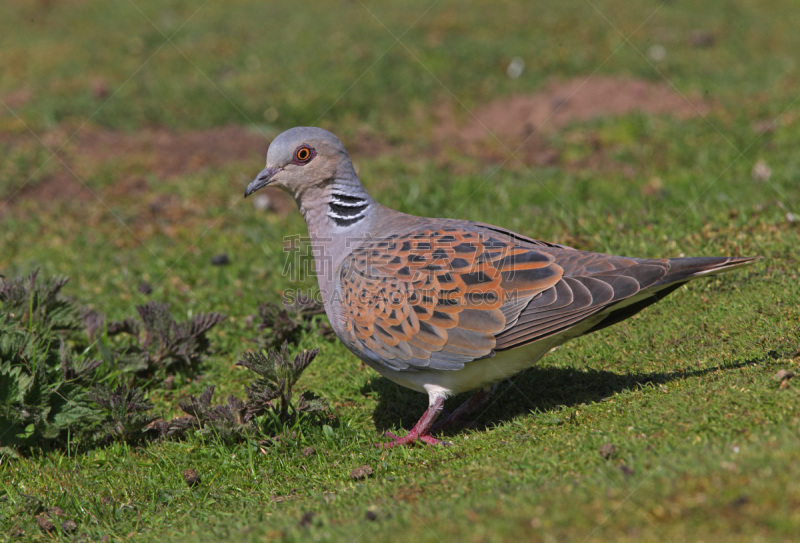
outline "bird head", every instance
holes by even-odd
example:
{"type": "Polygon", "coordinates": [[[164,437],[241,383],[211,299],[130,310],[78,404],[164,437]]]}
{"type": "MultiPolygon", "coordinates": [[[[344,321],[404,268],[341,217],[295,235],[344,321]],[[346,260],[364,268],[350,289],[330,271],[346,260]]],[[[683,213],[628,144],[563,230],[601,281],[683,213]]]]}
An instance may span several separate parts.
{"type": "Polygon", "coordinates": [[[297,201],[307,189],[321,186],[338,177],[354,174],[350,160],[343,145],[337,137],[324,129],[313,127],[296,127],[283,132],[274,139],[268,148],[266,166],[246,188],[245,197],[265,186],[274,186],[282,189],[293,195],[297,201]]]}

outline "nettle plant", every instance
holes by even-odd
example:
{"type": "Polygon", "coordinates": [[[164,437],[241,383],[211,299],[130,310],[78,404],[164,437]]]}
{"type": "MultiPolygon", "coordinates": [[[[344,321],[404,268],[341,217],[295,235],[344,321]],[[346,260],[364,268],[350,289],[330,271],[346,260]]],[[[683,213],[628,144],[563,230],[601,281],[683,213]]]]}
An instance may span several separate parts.
{"type": "Polygon", "coordinates": [[[243,401],[231,394],[225,403],[215,405],[211,403],[215,387],[210,385],[199,397],[191,396],[178,404],[185,415],[168,421],[159,420],[152,425],[165,437],[182,437],[193,431],[207,437],[213,437],[228,441],[254,436],[259,432],[271,435],[283,433],[289,423],[305,420],[310,423],[317,423],[332,418],[326,401],[309,392],[302,392],[296,405],[292,403],[292,393],[297,380],[318,353],[318,349],[305,350],[293,357],[289,354],[288,343],[284,343],[280,351],[256,352],[245,353],[238,364],[251,370],[259,376],[251,385],[246,387],[247,400],[243,401]]]}
{"type": "Polygon", "coordinates": [[[261,304],[258,308],[258,315],[260,319],[258,329],[262,334],[257,341],[260,347],[278,349],[285,343],[293,344],[298,342],[303,334],[316,330],[317,333],[324,337],[333,337],[333,331],[327,321],[316,318],[324,314],[324,307],[312,298],[301,296],[297,296],[291,304],[284,304],[280,306],[270,303],[261,304]]]}
{"type": "MultiPolygon", "coordinates": [[[[80,307],[60,293],[68,279],[63,277],[41,280],[36,271],[27,276],[8,280],[0,277],[0,453],[15,455],[22,452],[72,446],[91,447],[117,440],[133,443],[156,438],[182,438],[190,431],[232,439],[242,439],[260,432],[274,431],[305,414],[322,415],[329,409],[324,401],[309,393],[302,394],[295,406],[292,402],[292,390],[298,379],[317,354],[315,349],[290,357],[284,331],[295,340],[294,325],[277,325],[284,341],[281,349],[245,354],[239,364],[259,375],[246,390],[248,398],[245,402],[231,395],[224,404],[212,405],[213,385],[198,398],[190,396],[178,405],[186,415],[167,421],[155,417],[147,394],[177,372],[197,373],[213,347],[207,333],[226,318],[220,313],[205,313],[178,323],[169,313],[169,305],[152,301],[137,308],[138,317],[106,323],[102,314],[80,307]]],[[[281,310],[274,313],[280,323],[294,322],[300,329],[308,324],[307,312],[281,310]]]]}
{"type": "Polygon", "coordinates": [[[143,374],[165,373],[178,368],[196,373],[199,365],[210,351],[210,343],[206,335],[212,328],[223,321],[226,317],[219,313],[200,314],[184,322],[177,322],[170,316],[168,304],[152,301],[136,308],[139,316],[139,321],[129,318],[122,321],[110,323],[108,334],[128,336],[132,341],[127,342],[120,350],[120,362],[125,371],[143,374]]]}
{"type": "Polygon", "coordinates": [[[54,278],[39,282],[37,270],[26,277],[0,281],[0,450],[5,451],[40,445],[44,447],[63,443],[71,429],[91,426],[98,421],[99,416],[87,394],[97,377],[103,377],[101,361],[91,358],[87,353],[79,332],[82,327],[79,311],[72,302],[60,296],[60,291],[67,282],[67,278],[54,278]]]}
{"type": "Polygon", "coordinates": [[[289,354],[288,343],[284,342],[279,351],[259,352],[248,352],[243,355],[238,364],[256,373],[259,377],[254,383],[246,388],[250,403],[254,409],[264,412],[268,408],[277,414],[283,420],[287,420],[293,415],[292,410],[299,413],[311,413],[324,411],[328,409],[327,403],[310,392],[305,392],[300,395],[297,406],[293,407],[291,400],[294,386],[303,372],[318,354],[318,349],[306,350],[292,358],[289,354]]]}

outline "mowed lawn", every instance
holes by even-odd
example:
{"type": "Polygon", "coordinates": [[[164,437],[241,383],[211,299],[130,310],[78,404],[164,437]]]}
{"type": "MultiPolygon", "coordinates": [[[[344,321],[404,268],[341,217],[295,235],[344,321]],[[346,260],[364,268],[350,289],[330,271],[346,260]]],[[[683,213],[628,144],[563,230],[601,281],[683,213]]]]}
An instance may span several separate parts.
{"type": "Polygon", "coordinates": [[[215,385],[214,402],[243,396],[252,376],[236,364],[260,335],[258,306],[314,290],[315,278],[301,272],[305,226],[292,201],[278,192],[243,200],[244,187],[262,169],[268,141],[292,125],[322,125],[344,142],[367,189],[383,204],[413,214],[478,220],[576,248],[632,256],[759,255],[755,266],[688,285],[629,321],[568,343],[499,388],[491,403],[470,424],[444,433],[451,446],[378,449],[384,431],[410,429],[428,403],[423,395],[399,388],[363,365],[316,321],[295,338],[290,350],[320,349],[296,387],[327,399],[332,413],[325,424],[299,418],[278,437],[267,432],[232,441],[201,433],[178,440],[0,453],[0,540],[153,541],[309,541],[794,541],[800,531],[800,383],[800,250],[800,35],[795,1],[626,2],[622,1],[332,3],[72,0],[63,2],[8,0],[0,3],[0,275],[70,276],[64,296],[118,321],[149,301],[168,303],[176,319],[217,311],[228,317],[210,332],[211,352],[197,373],[148,383],[155,416],[168,419],[182,414],[177,402],[215,385]],[[186,469],[196,470],[201,482],[187,485],[186,469]]]}

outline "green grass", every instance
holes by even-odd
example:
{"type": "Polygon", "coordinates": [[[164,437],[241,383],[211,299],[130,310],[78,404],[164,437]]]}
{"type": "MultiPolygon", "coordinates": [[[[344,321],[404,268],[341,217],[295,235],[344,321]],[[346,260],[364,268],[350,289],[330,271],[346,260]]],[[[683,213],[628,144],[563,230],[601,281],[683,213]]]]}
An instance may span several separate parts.
{"type": "Polygon", "coordinates": [[[427,404],[423,395],[400,389],[361,365],[342,345],[309,332],[296,348],[321,348],[299,385],[329,399],[339,419],[328,429],[299,425],[293,438],[271,447],[250,443],[231,445],[198,438],[131,448],[119,444],[84,452],[58,451],[0,462],[0,539],[19,527],[29,541],[51,539],[36,526],[37,512],[58,506],[79,528],[62,539],[159,540],[307,540],[630,541],[694,540],[791,541],[800,528],[800,383],[775,381],[778,369],[799,370],[800,316],[797,248],[800,244],[800,190],[797,7],[790,1],[678,3],[570,2],[532,7],[528,2],[470,3],[314,4],[252,2],[2,2],[3,35],[0,39],[0,199],[0,260],[0,274],[13,277],[41,266],[43,275],[65,274],[73,278],[63,292],[117,319],[149,299],[171,303],[175,315],[220,311],[230,317],[211,333],[217,349],[199,380],[153,393],[158,412],[170,417],[180,397],[216,384],[215,399],[243,394],[248,377],[235,363],[257,332],[248,318],[263,301],[278,302],[286,289],[311,289],[314,277],[296,283],[284,274],[283,237],[306,232],[299,213],[260,213],[240,194],[262,165],[267,139],[296,124],[316,124],[334,130],[348,147],[371,139],[381,142],[380,152],[352,154],[366,187],[384,204],[414,214],[475,219],[583,249],[639,256],[739,254],[763,257],[754,267],[687,286],[630,321],[565,345],[501,388],[474,427],[446,433],[453,446],[379,450],[380,431],[411,426],[427,404]],[[437,108],[453,106],[456,117],[501,96],[537,92],[548,80],[595,74],[668,81],[685,96],[703,95],[712,106],[708,115],[681,119],[642,113],[576,122],[544,138],[560,159],[544,167],[486,161],[433,140],[437,108]],[[236,124],[267,137],[251,157],[160,176],[142,169],[140,156],[91,157],[76,143],[82,133],[168,128],[177,132],[236,124]],[[715,36],[711,47],[692,46],[689,36],[700,29],[715,36]],[[520,79],[505,76],[512,56],[526,59],[520,79]],[[180,475],[185,468],[196,468],[203,482],[190,489],[180,475]],[[355,481],[349,473],[364,464],[373,468],[372,478],[355,481]],[[768,181],[750,174],[758,160],[772,168],[768,181]],[[656,43],[667,50],[663,61],[652,61],[647,50],[656,43]],[[211,267],[211,257],[224,251],[232,263],[211,267]],[[617,448],[608,460],[598,450],[606,442],[617,448]],[[143,280],[153,285],[150,296],[136,290],[143,280]],[[68,184],[92,190],[81,197],[68,184]]]}

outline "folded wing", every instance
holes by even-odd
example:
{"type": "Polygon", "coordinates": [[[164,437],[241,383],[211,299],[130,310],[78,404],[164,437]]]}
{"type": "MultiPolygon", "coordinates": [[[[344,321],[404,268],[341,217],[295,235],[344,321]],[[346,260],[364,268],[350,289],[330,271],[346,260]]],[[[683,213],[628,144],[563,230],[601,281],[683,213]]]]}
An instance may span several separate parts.
{"type": "Polygon", "coordinates": [[[422,230],[366,242],[351,253],[342,266],[340,277],[347,334],[377,361],[398,371],[431,368],[443,370],[460,369],[466,362],[492,355],[497,343],[496,338],[533,298],[557,284],[563,273],[552,257],[533,246],[522,245],[505,237],[458,228],[442,228],[434,230],[422,230]]]}
{"type": "Polygon", "coordinates": [[[488,225],[465,223],[468,227],[423,229],[367,242],[355,249],[342,265],[340,276],[346,334],[373,360],[395,370],[413,371],[422,369],[455,370],[473,360],[489,357],[496,351],[515,348],[559,334],[565,339],[597,330],[631,316],[694,277],[720,272],[750,263],[752,258],[707,257],[668,259],[638,259],[585,252],[558,245],[540,242],[488,225]]]}

